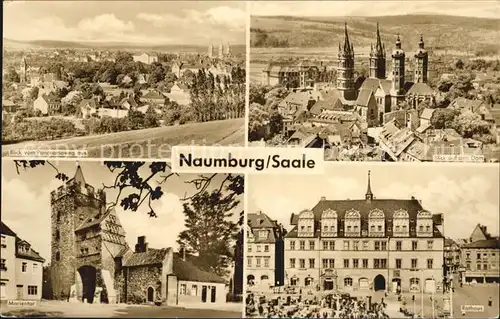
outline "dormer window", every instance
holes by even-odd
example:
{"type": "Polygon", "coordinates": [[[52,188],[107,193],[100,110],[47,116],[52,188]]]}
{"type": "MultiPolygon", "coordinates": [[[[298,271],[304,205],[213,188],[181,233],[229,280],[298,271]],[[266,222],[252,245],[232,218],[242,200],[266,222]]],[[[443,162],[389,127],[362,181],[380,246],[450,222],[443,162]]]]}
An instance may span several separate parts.
{"type": "Polygon", "coordinates": [[[361,220],[359,211],[357,211],[353,209],[352,209],[348,211],[347,211],[344,218],[345,236],[352,236],[356,237],[360,236],[361,220]]]}
{"type": "Polygon", "coordinates": [[[268,231],[264,230],[260,230],[262,231],[259,231],[259,237],[263,239],[266,239],[268,236],[268,231]]]}
{"type": "Polygon", "coordinates": [[[396,211],[395,211],[393,215],[393,223],[394,229],[393,236],[396,237],[408,237],[409,235],[408,228],[409,230],[409,215],[407,211],[401,209],[396,211]]]}
{"type": "Polygon", "coordinates": [[[298,221],[298,225],[299,229],[298,234],[299,237],[313,237],[314,235],[314,214],[310,211],[307,210],[302,212],[299,215],[298,221]]]}
{"type": "Polygon", "coordinates": [[[418,212],[417,217],[417,236],[420,237],[432,237],[432,226],[433,222],[432,219],[432,215],[430,212],[422,210],[422,211],[418,212]]]}

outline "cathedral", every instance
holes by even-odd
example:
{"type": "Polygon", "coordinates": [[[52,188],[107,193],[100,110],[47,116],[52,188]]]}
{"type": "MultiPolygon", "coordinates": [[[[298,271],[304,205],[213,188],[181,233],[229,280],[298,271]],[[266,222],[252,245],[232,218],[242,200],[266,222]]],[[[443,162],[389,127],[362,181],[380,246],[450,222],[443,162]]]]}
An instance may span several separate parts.
{"type": "Polygon", "coordinates": [[[369,57],[369,76],[364,80],[359,89],[356,88],[355,75],[355,60],[354,45],[350,41],[346,23],[345,26],[344,45],[339,44],[337,75],[336,89],[340,92],[339,97],[344,105],[352,105],[369,127],[384,124],[383,115],[399,108],[402,102],[407,102],[411,108],[415,108],[422,102],[426,101],[431,104],[434,102],[434,91],[427,85],[428,75],[428,53],[425,48],[425,44],[422,35],[417,49],[414,53],[414,68],[412,81],[408,81],[405,65],[407,60],[406,54],[402,46],[402,42],[398,34],[393,50],[390,55],[392,68],[389,80],[386,73],[386,50],[381,38],[378,23],[376,33],[376,44],[372,45],[369,57]]]}
{"type": "Polygon", "coordinates": [[[175,305],[186,303],[195,304],[218,304],[226,302],[226,293],[225,280],[204,268],[203,262],[196,257],[182,252],[174,252],[172,248],[153,249],[149,247],[145,236],[138,237],[135,247],[130,247],[126,241],[125,233],[116,211],[106,209],[106,193],[102,190],[96,190],[86,182],[81,168],[79,165],[74,176],[51,194],[51,249],[50,280],[53,299],[92,303],[149,303],[175,305]]]}
{"type": "Polygon", "coordinates": [[[217,47],[213,46],[212,44],[208,46],[208,54],[209,58],[217,58],[221,59],[231,57],[232,53],[230,44],[225,45],[222,43],[217,47]]]}

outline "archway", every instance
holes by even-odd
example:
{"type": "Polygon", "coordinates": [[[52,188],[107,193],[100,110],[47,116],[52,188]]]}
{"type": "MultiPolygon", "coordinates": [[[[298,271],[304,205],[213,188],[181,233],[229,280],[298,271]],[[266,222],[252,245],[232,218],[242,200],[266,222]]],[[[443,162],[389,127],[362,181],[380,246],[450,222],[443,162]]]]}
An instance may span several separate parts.
{"type": "Polygon", "coordinates": [[[251,286],[254,285],[255,280],[255,276],[253,275],[248,275],[247,278],[247,285],[251,286]]]}
{"type": "Polygon", "coordinates": [[[153,302],[154,300],[154,288],[152,287],[148,287],[147,290],[147,302],[153,302]]]}
{"type": "Polygon", "coordinates": [[[386,287],[386,281],[384,276],[379,274],[374,279],[374,289],[375,291],[384,290],[386,287]]]}
{"type": "Polygon", "coordinates": [[[91,266],[83,266],[78,269],[78,272],[81,278],[82,286],[82,296],[83,300],[85,300],[89,303],[93,303],[96,286],[96,279],[97,271],[95,267],[91,266]]]}

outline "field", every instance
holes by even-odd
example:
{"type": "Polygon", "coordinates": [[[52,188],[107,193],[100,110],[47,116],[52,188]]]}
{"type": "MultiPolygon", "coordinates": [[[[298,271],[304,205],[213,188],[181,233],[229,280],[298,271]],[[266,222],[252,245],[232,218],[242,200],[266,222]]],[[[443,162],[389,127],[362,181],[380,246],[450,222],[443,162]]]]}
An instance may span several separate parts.
{"type": "Polygon", "coordinates": [[[272,48],[280,47],[285,48],[330,48],[326,54],[336,54],[339,42],[343,42],[344,32],[344,21],[347,22],[350,38],[354,45],[355,51],[359,48],[368,48],[375,40],[376,23],[379,22],[382,40],[388,49],[392,48],[398,33],[400,34],[404,50],[410,51],[417,48],[420,35],[423,35],[427,48],[431,50],[452,50],[469,55],[482,52],[486,55],[499,54],[500,42],[493,39],[500,39],[499,19],[474,18],[464,17],[432,15],[404,15],[400,16],[364,17],[296,17],[281,16],[277,17],[267,17],[253,16],[251,20],[251,47],[272,48]]]}
{"type": "Polygon", "coordinates": [[[3,146],[3,156],[20,156],[12,153],[16,151],[35,150],[87,150],[89,158],[170,158],[171,154],[171,147],[179,144],[204,146],[215,145],[225,146],[232,145],[244,146],[245,132],[245,119],[236,119],[199,123],[193,123],[177,126],[162,127],[156,128],[99,135],[86,136],[52,141],[44,141],[26,142],[3,146]]]}

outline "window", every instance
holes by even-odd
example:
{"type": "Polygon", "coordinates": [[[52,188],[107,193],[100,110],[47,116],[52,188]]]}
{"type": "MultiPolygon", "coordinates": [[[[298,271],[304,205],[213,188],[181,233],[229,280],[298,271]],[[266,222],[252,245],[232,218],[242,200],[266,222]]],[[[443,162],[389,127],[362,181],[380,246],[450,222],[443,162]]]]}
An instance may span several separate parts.
{"type": "Polygon", "coordinates": [[[380,243],[379,241],[375,241],[374,244],[374,250],[379,251],[377,250],[381,250],[380,243]]]}
{"type": "Polygon", "coordinates": [[[249,257],[247,259],[247,265],[248,267],[252,267],[252,259],[253,258],[249,257]]]}
{"type": "Polygon", "coordinates": [[[350,278],[348,277],[344,279],[344,286],[347,287],[352,287],[353,283],[353,282],[352,278],[350,278]]]}
{"type": "Polygon", "coordinates": [[[301,269],[305,269],[305,259],[299,259],[299,264],[301,265],[299,265],[301,269]]]}
{"type": "Polygon", "coordinates": [[[269,266],[269,262],[270,258],[269,257],[265,257],[267,258],[264,258],[264,267],[268,268],[269,266]]]}
{"type": "Polygon", "coordinates": [[[296,265],[295,264],[296,261],[295,258],[290,258],[289,262],[290,260],[290,268],[295,268],[296,265]]]}
{"type": "Polygon", "coordinates": [[[471,263],[472,262],[468,261],[466,263],[466,270],[471,270],[471,263]]]}
{"type": "Polygon", "coordinates": [[[422,232],[423,232],[423,228],[424,229],[423,225],[420,225],[419,227],[419,231],[422,232]]]}
{"type": "Polygon", "coordinates": [[[477,259],[480,260],[481,259],[481,255],[479,252],[477,255],[477,259]]]}
{"type": "Polygon", "coordinates": [[[311,250],[315,250],[315,242],[313,241],[309,241],[309,249],[311,250]]]}
{"type": "Polygon", "coordinates": [[[56,261],[59,261],[60,259],[60,252],[56,252],[55,257],[56,261]]]}
{"type": "Polygon", "coordinates": [[[397,259],[395,260],[396,266],[395,268],[397,269],[401,269],[402,267],[402,261],[401,259],[397,259]]]}
{"type": "Polygon", "coordinates": [[[335,259],[329,259],[329,268],[333,269],[334,267],[335,269],[335,259]]]}
{"type": "Polygon", "coordinates": [[[262,248],[261,245],[257,245],[256,247],[256,251],[259,252],[261,252],[262,248]]]}
{"type": "Polygon", "coordinates": [[[264,245],[264,252],[269,252],[269,245],[264,245]]]}
{"type": "Polygon", "coordinates": [[[378,231],[381,232],[382,230],[382,226],[380,225],[378,225],[378,231]]]}
{"type": "Polygon", "coordinates": [[[329,264],[329,260],[327,259],[322,259],[322,266],[324,269],[328,268],[329,264]]]}
{"type": "Polygon", "coordinates": [[[335,249],[335,243],[334,241],[330,241],[329,244],[329,249],[330,251],[334,251],[335,249]]]}
{"type": "Polygon", "coordinates": [[[466,259],[470,259],[470,253],[467,253],[466,255],[466,259]]]}
{"type": "Polygon", "coordinates": [[[250,252],[252,252],[252,245],[250,244],[249,243],[247,251],[250,252]]]}
{"type": "Polygon", "coordinates": [[[368,268],[368,259],[363,259],[362,262],[363,268],[368,268]]]}
{"type": "Polygon", "coordinates": [[[27,264],[26,262],[22,262],[22,266],[21,268],[23,269],[21,269],[23,273],[27,272],[27,264]]]}
{"type": "Polygon", "coordinates": [[[180,290],[179,294],[182,295],[186,295],[186,284],[181,284],[180,286],[180,290]]]}
{"type": "Polygon", "coordinates": [[[312,230],[312,226],[307,226],[308,233],[309,232],[313,231],[312,230]]]}
{"type": "Polygon", "coordinates": [[[2,248],[6,248],[7,246],[6,242],[6,238],[3,234],[1,237],[1,246],[2,248]]]}
{"type": "Polygon", "coordinates": [[[329,242],[325,241],[322,242],[323,250],[328,250],[329,244],[329,242]]]}
{"type": "Polygon", "coordinates": [[[380,262],[380,267],[384,269],[388,268],[387,267],[387,259],[381,259],[380,262]]]}
{"type": "Polygon", "coordinates": [[[315,259],[311,258],[310,260],[309,258],[309,268],[315,268],[315,259]]]}
{"type": "Polygon", "coordinates": [[[427,241],[427,248],[428,250],[432,250],[433,248],[433,242],[434,241],[431,240],[427,241]]]}
{"type": "Polygon", "coordinates": [[[198,290],[197,285],[192,285],[191,294],[193,296],[197,296],[198,294],[198,290]]]}
{"type": "Polygon", "coordinates": [[[28,295],[36,295],[38,294],[38,290],[37,288],[39,287],[35,286],[28,286],[28,295]]]}
{"type": "Polygon", "coordinates": [[[357,250],[355,251],[359,250],[359,241],[353,241],[353,250],[357,250]]]}
{"type": "Polygon", "coordinates": [[[344,241],[344,250],[349,250],[349,241],[344,241]]]}
{"type": "Polygon", "coordinates": [[[483,270],[487,270],[488,266],[487,268],[487,264],[483,264],[483,270]]]}
{"type": "Polygon", "coordinates": [[[402,243],[401,241],[397,241],[396,244],[396,249],[397,251],[401,251],[402,249],[402,243]]]}
{"type": "Polygon", "coordinates": [[[328,227],[326,224],[324,227],[324,232],[327,232],[328,231],[328,227]]]}
{"type": "Polygon", "coordinates": [[[344,268],[349,268],[349,259],[344,259],[344,268]]]}
{"type": "Polygon", "coordinates": [[[363,241],[363,250],[368,250],[369,248],[369,242],[367,241],[363,241]]]}
{"type": "Polygon", "coordinates": [[[258,257],[256,259],[256,267],[261,267],[261,259],[262,258],[258,257]]]}
{"type": "Polygon", "coordinates": [[[412,269],[416,269],[417,268],[417,264],[418,260],[416,259],[411,259],[411,267],[412,269]]]}
{"type": "Polygon", "coordinates": [[[259,237],[264,239],[268,237],[268,232],[265,230],[261,230],[259,233],[259,237]]]}
{"type": "Polygon", "coordinates": [[[305,250],[305,241],[301,241],[299,242],[300,248],[298,249],[302,250],[305,250]]]}
{"type": "Polygon", "coordinates": [[[398,225],[395,226],[395,231],[398,232],[400,231],[400,226],[398,225]]]}
{"type": "Polygon", "coordinates": [[[359,260],[357,259],[353,259],[353,268],[359,268],[359,260]]]}
{"type": "Polygon", "coordinates": [[[0,270],[7,270],[6,265],[6,259],[0,259],[0,270]]]}
{"type": "Polygon", "coordinates": [[[479,263],[478,262],[476,266],[477,270],[481,270],[481,264],[479,263]]]}
{"type": "Polygon", "coordinates": [[[412,249],[413,251],[417,250],[418,246],[418,242],[416,241],[412,241],[412,249]]]}
{"type": "Polygon", "coordinates": [[[38,266],[35,262],[33,265],[33,273],[35,274],[36,273],[38,269],[38,266]]]}
{"type": "Polygon", "coordinates": [[[381,242],[381,250],[387,250],[387,242],[381,242]]]}
{"type": "Polygon", "coordinates": [[[430,232],[430,227],[428,224],[426,227],[426,232],[430,232]]]}
{"type": "Polygon", "coordinates": [[[428,269],[432,269],[433,267],[433,259],[427,259],[427,267],[428,269]]]}
{"type": "Polygon", "coordinates": [[[295,241],[290,241],[290,250],[295,250],[295,241]]]}
{"type": "Polygon", "coordinates": [[[351,226],[347,226],[347,232],[351,232],[351,226]]]}

